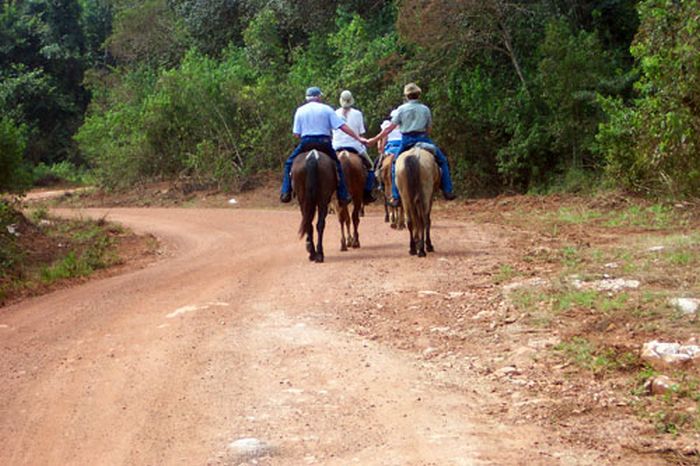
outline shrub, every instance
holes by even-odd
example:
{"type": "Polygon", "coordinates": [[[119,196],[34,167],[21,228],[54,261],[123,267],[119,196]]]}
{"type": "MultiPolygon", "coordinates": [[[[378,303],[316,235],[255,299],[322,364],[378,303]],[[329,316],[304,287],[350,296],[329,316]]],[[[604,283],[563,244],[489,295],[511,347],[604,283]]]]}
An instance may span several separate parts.
{"type": "Polygon", "coordinates": [[[608,174],[633,190],[647,192],[664,192],[679,195],[696,195],[700,193],[700,1],[646,0],[639,4],[641,24],[631,50],[641,71],[641,78],[635,87],[640,96],[629,105],[618,99],[602,99],[609,120],[600,126],[597,138],[601,151],[606,158],[608,174]]]}
{"type": "Polygon", "coordinates": [[[0,120],[0,192],[20,192],[29,186],[30,178],[29,173],[25,166],[23,159],[23,155],[26,145],[26,128],[23,126],[17,126],[12,119],[3,116],[0,120]]]}

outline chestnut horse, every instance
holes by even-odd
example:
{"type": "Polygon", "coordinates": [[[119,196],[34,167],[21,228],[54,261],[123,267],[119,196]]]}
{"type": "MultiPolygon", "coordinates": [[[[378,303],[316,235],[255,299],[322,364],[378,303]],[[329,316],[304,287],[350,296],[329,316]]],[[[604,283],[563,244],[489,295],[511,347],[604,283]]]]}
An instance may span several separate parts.
{"type": "Polygon", "coordinates": [[[387,153],[384,157],[381,164],[380,171],[383,187],[385,214],[385,222],[390,222],[391,228],[400,230],[405,227],[404,212],[403,207],[391,207],[390,205],[392,180],[391,179],[391,166],[395,155],[387,153]]]}
{"type": "Polygon", "coordinates": [[[410,246],[409,253],[421,257],[426,257],[426,251],[433,252],[433,247],[430,235],[431,221],[430,217],[434,192],[439,188],[440,172],[432,153],[420,148],[414,147],[400,154],[396,164],[396,182],[408,220],[407,224],[410,236],[410,246]]]}
{"type": "Polygon", "coordinates": [[[358,228],[363,207],[363,193],[364,187],[367,177],[367,171],[362,162],[361,156],[349,151],[340,151],[338,155],[345,178],[349,193],[352,199],[352,215],[350,215],[348,206],[338,206],[337,209],[341,232],[341,251],[347,251],[348,246],[355,248],[360,248],[358,228]],[[352,219],[353,231],[351,234],[350,225],[351,218],[352,219]]]}
{"type": "Polygon", "coordinates": [[[291,171],[292,185],[300,206],[302,218],[299,230],[299,237],[306,235],[306,248],[309,254],[309,260],[320,263],[324,261],[323,242],[323,236],[328,208],[332,196],[336,190],[338,181],[335,162],[327,155],[319,150],[314,149],[298,155],[294,161],[291,171]],[[317,245],[314,247],[313,234],[313,219],[317,212],[317,245]]]}

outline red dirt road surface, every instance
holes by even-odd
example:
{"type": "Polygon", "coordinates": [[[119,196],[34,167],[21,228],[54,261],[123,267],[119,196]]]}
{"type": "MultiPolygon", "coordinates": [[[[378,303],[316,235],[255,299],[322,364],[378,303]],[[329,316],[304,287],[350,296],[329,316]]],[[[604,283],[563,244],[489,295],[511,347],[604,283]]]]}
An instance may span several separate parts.
{"type": "MultiPolygon", "coordinates": [[[[290,210],[160,209],[111,209],[107,217],[136,231],[153,233],[161,240],[166,256],[148,267],[41,296],[0,310],[0,465],[338,464],[424,465],[517,464],[640,464],[639,458],[614,456],[590,446],[568,442],[555,429],[499,418],[490,407],[499,405],[496,383],[455,360],[451,365],[425,357],[431,352],[355,331],[348,316],[363,306],[375,306],[373,297],[384,292],[407,297],[407,307],[421,317],[420,292],[427,296],[458,269],[465,276],[464,289],[479,285],[478,271],[498,263],[499,255],[507,252],[499,229],[452,220],[436,220],[433,236],[437,252],[424,260],[408,256],[408,233],[391,231],[374,210],[361,223],[361,249],[340,253],[337,221],[329,216],[325,264],[308,263],[303,242],[296,237],[300,213],[290,210]]],[[[99,217],[108,211],[95,209],[81,213],[99,217]]],[[[421,334],[441,331],[424,327],[421,334]]],[[[484,356],[473,352],[470,360],[484,356]]]]}

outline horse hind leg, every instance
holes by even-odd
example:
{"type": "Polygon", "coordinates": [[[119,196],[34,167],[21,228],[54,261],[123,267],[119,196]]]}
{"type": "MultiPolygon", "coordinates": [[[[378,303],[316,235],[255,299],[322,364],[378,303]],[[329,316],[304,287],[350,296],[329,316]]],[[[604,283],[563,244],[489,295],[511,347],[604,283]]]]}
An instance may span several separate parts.
{"type": "Polygon", "coordinates": [[[409,242],[409,254],[411,255],[415,255],[417,254],[415,238],[413,232],[413,225],[410,219],[409,219],[407,223],[409,234],[410,241],[409,242]]]}
{"type": "Polygon", "coordinates": [[[430,218],[428,218],[426,224],[426,251],[429,252],[434,252],[434,248],[431,239],[430,231],[431,229],[431,223],[430,218]]]}
{"type": "Polygon", "coordinates": [[[358,232],[362,207],[357,208],[353,208],[352,221],[353,225],[352,248],[360,248],[359,235],[359,230],[358,232]]]}
{"type": "Polygon", "coordinates": [[[317,232],[317,241],[316,254],[314,260],[318,263],[324,263],[323,239],[323,235],[325,227],[326,218],[328,211],[328,205],[321,205],[318,209],[317,232]]]}
{"type": "Polygon", "coordinates": [[[342,251],[346,251],[348,250],[347,246],[348,242],[346,239],[345,230],[345,219],[343,215],[341,215],[343,214],[339,215],[339,219],[341,235],[341,246],[340,250],[342,251]]]}

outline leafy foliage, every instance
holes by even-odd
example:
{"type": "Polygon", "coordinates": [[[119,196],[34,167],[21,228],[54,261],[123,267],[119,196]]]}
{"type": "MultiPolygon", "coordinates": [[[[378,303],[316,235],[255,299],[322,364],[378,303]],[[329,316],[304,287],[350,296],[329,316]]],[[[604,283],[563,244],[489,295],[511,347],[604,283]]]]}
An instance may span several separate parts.
{"type": "Polygon", "coordinates": [[[0,193],[20,191],[29,184],[29,176],[22,157],[26,143],[26,128],[21,126],[17,127],[13,120],[7,117],[2,117],[0,120],[0,193]]]}
{"type": "Polygon", "coordinates": [[[648,0],[641,3],[639,8],[641,25],[631,51],[639,63],[641,78],[636,87],[639,96],[628,106],[621,98],[604,98],[603,102],[610,120],[601,125],[598,139],[607,161],[607,172],[630,188],[642,191],[665,191],[675,194],[700,195],[700,3],[696,0],[675,1],[667,0],[648,0]]]}

